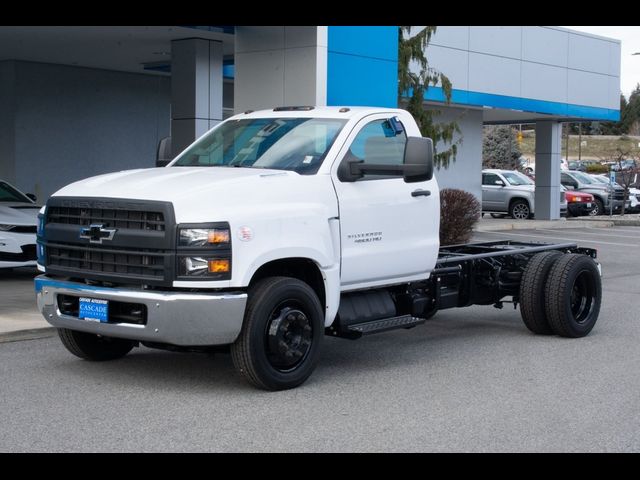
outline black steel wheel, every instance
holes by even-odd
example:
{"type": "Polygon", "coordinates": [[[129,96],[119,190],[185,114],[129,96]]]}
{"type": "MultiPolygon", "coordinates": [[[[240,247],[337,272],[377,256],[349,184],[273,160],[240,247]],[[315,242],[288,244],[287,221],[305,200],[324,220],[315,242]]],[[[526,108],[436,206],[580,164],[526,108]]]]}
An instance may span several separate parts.
{"type": "Polygon", "coordinates": [[[560,251],[548,251],[539,253],[530,258],[526,266],[521,279],[519,294],[521,316],[526,327],[532,332],[536,334],[552,334],[554,333],[548,321],[545,309],[546,300],[545,289],[549,273],[553,265],[562,254],[560,251]]]}
{"type": "Polygon", "coordinates": [[[546,288],[546,312],[550,325],[554,332],[560,336],[574,338],[586,336],[593,328],[598,318],[601,304],[602,290],[600,272],[594,260],[589,256],[578,254],[565,254],[555,262],[550,271],[546,288]]]}
{"type": "Polygon", "coordinates": [[[280,390],[293,388],[303,383],[311,374],[316,366],[324,333],[324,311],[317,296],[311,287],[298,279],[286,277],[270,277],[259,281],[250,288],[242,331],[236,341],[231,346],[232,359],[237,370],[243,377],[256,387],[267,390],[280,390]]]}
{"type": "Polygon", "coordinates": [[[511,204],[509,209],[509,213],[512,218],[517,219],[528,219],[531,215],[531,210],[528,203],[524,200],[514,200],[511,204]]]}
{"type": "Polygon", "coordinates": [[[274,309],[266,326],[265,337],[267,358],[271,366],[281,372],[288,372],[293,370],[305,361],[311,349],[312,333],[313,329],[310,319],[304,312],[304,307],[297,302],[287,300],[279,305],[274,309]]]}
{"type": "Polygon", "coordinates": [[[63,344],[69,352],[83,359],[93,361],[104,361],[117,359],[123,357],[132,350],[136,343],[130,340],[102,336],[94,334],[67,329],[59,328],[58,334],[63,344]]]}

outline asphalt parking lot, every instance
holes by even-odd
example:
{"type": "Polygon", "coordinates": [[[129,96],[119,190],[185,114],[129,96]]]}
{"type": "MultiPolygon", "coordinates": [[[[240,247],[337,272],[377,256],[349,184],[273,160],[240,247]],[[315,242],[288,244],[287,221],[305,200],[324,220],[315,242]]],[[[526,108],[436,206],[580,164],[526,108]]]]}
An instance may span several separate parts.
{"type": "MultiPolygon", "coordinates": [[[[0,344],[0,452],[67,451],[147,451],[394,452],[403,451],[438,452],[536,451],[571,452],[637,452],[640,448],[640,347],[640,254],[640,226],[477,233],[475,240],[511,239],[546,242],[576,241],[579,245],[598,249],[603,271],[603,302],[599,321],[589,336],[581,339],[535,336],[524,327],[518,311],[511,308],[475,307],[440,312],[424,326],[370,336],[354,342],[326,337],[320,364],[307,383],[291,391],[268,393],[253,389],[235,374],[229,355],[180,354],[140,348],[118,362],[92,363],[76,359],[64,349],[56,337],[0,344]]],[[[31,289],[30,278],[21,278],[2,286],[15,283],[31,289]]],[[[17,286],[11,296],[23,291],[17,286]]]]}

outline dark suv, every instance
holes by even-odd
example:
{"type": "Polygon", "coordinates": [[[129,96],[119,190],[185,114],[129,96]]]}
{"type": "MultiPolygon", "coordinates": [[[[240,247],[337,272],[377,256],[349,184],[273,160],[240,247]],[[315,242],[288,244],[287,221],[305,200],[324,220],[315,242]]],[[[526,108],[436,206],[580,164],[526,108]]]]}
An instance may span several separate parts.
{"type": "Polygon", "coordinates": [[[604,214],[610,210],[610,200],[613,195],[612,205],[614,212],[620,211],[624,202],[624,189],[620,187],[614,187],[612,190],[609,185],[603,184],[598,182],[587,174],[579,171],[565,171],[561,171],[561,184],[570,190],[577,190],[592,194],[594,197],[595,209],[589,214],[593,216],[604,214]]]}

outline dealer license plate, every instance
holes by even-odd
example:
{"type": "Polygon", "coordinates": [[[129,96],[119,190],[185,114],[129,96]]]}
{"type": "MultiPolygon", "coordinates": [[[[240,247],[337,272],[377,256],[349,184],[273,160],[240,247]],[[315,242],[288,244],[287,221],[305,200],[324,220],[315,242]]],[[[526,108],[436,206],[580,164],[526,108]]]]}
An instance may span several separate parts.
{"type": "Polygon", "coordinates": [[[84,320],[105,323],[108,321],[108,302],[107,300],[82,297],[79,300],[79,318],[84,320]]]}

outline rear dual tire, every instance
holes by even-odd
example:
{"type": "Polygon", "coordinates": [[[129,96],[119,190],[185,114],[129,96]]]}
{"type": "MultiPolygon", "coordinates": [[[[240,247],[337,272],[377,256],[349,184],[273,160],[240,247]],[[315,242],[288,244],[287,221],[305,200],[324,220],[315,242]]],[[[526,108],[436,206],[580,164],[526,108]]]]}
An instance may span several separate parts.
{"type": "Polygon", "coordinates": [[[593,328],[598,318],[601,302],[601,280],[598,267],[591,257],[579,254],[564,254],[555,251],[538,253],[530,259],[523,274],[520,287],[521,314],[526,327],[535,334],[556,334],[564,337],[575,338],[586,336],[593,328]]]}

